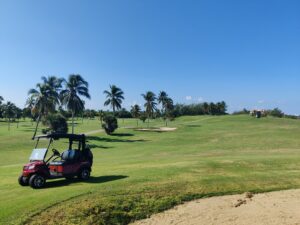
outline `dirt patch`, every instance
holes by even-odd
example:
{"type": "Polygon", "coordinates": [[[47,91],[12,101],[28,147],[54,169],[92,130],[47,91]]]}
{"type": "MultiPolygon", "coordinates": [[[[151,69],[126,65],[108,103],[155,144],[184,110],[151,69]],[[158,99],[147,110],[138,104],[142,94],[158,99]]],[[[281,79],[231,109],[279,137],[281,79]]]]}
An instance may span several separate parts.
{"type": "Polygon", "coordinates": [[[199,225],[217,225],[221,224],[226,225],[280,225],[284,224],[293,225],[300,225],[300,190],[288,190],[254,195],[251,193],[246,193],[242,195],[238,195],[215,197],[193,201],[176,207],[175,208],[159,214],[155,215],[148,219],[136,222],[134,225],[199,225]]]}
{"type": "Polygon", "coordinates": [[[173,131],[177,130],[177,128],[161,127],[159,128],[146,128],[134,129],[137,131],[147,131],[152,132],[150,131],[155,132],[166,132],[173,131]]]}

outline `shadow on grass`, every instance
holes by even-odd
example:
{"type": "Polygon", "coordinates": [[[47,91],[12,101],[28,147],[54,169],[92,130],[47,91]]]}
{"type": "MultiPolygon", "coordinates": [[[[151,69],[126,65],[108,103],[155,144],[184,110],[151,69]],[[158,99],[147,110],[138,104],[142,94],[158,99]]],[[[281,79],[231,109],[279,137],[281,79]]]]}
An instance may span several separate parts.
{"type": "Polygon", "coordinates": [[[113,143],[117,142],[122,143],[129,143],[140,142],[144,142],[147,140],[141,139],[131,140],[123,139],[109,138],[103,137],[93,136],[89,136],[88,139],[89,140],[104,142],[113,143]]]}
{"type": "Polygon", "coordinates": [[[107,149],[113,148],[113,147],[101,145],[93,144],[89,144],[89,145],[92,149],[96,148],[107,149]]]}
{"type": "Polygon", "coordinates": [[[134,134],[128,133],[113,133],[115,134],[111,134],[111,136],[121,137],[125,137],[134,136],[134,134]]]}
{"type": "Polygon", "coordinates": [[[201,125],[184,125],[187,127],[196,128],[201,127],[201,125]]]}
{"type": "Polygon", "coordinates": [[[128,178],[128,176],[120,175],[113,175],[109,176],[106,176],[92,177],[91,176],[89,180],[83,181],[75,178],[70,180],[64,179],[55,180],[47,182],[46,183],[45,188],[53,188],[67,186],[73,183],[92,183],[99,184],[103,183],[110,182],[114,181],[128,178]]]}

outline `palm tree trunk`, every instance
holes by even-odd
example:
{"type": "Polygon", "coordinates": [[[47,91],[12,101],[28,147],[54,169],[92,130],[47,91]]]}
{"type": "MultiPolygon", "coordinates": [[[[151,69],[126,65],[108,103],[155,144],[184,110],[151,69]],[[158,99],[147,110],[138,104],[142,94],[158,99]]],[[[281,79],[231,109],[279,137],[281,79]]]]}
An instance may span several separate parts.
{"type": "Polygon", "coordinates": [[[40,114],[37,119],[37,122],[34,134],[32,138],[33,141],[35,137],[37,132],[38,127],[40,120],[40,116],[41,118],[40,114]]]}
{"type": "Polygon", "coordinates": [[[137,128],[138,126],[138,118],[137,120],[137,128]]]}
{"type": "Polygon", "coordinates": [[[148,116],[148,127],[149,129],[150,118],[148,116]]]}
{"type": "Polygon", "coordinates": [[[10,131],[10,117],[8,120],[8,131],[10,131]]]}
{"type": "Polygon", "coordinates": [[[72,110],[72,134],[74,134],[74,110],[72,110]]]}

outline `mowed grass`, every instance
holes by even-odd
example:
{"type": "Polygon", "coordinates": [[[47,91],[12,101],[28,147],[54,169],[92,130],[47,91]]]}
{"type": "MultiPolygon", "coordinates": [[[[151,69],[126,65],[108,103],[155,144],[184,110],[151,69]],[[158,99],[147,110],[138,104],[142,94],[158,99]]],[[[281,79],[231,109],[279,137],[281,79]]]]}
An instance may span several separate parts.
{"type": "MultiPolygon", "coordinates": [[[[218,117],[202,116],[178,118],[169,124],[170,127],[177,127],[177,131],[167,132],[147,132],[135,131],[129,128],[136,126],[136,119],[119,120],[120,128],[114,136],[108,136],[103,133],[90,134],[89,143],[93,148],[94,158],[92,177],[89,182],[70,182],[63,179],[49,181],[46,188],[39,190],[18,186],[17,178],[28,158],[34,144],[30,139],[33,132],[33,126],[30,121],[20,123],[18,130],[14,125],[8,133],[6,123],[0,123],[0,224],[18,224],[22,223],[45,224],[125,224],[137,219],[144,218],[152,214],[169,208],[184,201],[202,197],[246,192],[247,191],[260,192],[300,187],[300,121],[287,119],[267,118],[257,119],[246,116],[222,116],[218,117]]],[[[100,122],[96,120],[77,120],[76,132],[81,133],[100,129],[100,122]]],[[[150,127],[164,126],[164,121],[157,120],[150,123],[150,127]]],[[[147,123],[139,124],[147,128],[147,123]]]]}

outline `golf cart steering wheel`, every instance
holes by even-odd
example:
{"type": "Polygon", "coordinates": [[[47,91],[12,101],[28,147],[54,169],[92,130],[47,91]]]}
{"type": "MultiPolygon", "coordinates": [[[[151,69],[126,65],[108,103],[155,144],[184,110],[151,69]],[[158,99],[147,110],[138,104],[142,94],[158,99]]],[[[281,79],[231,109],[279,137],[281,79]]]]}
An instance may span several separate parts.
{"type": "Polygon", "coordinates": [[[54,149],[52,149],[53,154],[57,156],[60,156],[60,152],[58,150],[54,149]]]}

